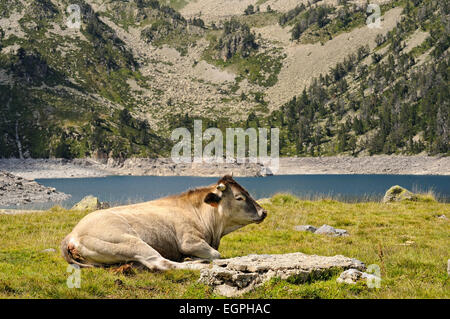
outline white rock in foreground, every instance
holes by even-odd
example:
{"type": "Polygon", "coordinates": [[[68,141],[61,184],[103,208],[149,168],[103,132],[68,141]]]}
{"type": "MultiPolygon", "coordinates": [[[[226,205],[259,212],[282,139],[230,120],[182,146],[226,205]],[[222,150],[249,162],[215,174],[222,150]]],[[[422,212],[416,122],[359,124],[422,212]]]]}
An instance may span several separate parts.
{"type": "Polygon", "coordinates": [[[314,255],[308,255],[299,252],[294,253],[275,255],[251,255],[227,259],[214,260],[211,268],[202,269],[199,281],[210,286],[214,287],[216,293],[229,297],[237,296],[247,292],[269,280],[274,277],[278,277],[284,280],[293,279],[298,283],[302,283],[312,278],[326,274],[335,269],[352,269],[365,270],[365,265],[361,261],[339,255],[331,257],[327,257],[314,255]]]}

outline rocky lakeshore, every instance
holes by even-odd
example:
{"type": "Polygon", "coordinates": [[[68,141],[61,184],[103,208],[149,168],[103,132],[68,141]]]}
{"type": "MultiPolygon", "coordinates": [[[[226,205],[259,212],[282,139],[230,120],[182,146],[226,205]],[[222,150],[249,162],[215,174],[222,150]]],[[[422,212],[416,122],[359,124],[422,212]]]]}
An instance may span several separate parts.
{"type": "Polygon", "coordinates": [[[233,173],[234,176],[260,176],[265,175],[265,170],[263,165],[250,163],[224,163],[220,164],[214,163],[209,164],[205,163],[178,163],[174,163],[171,158],[132,158],[124,160],[115,160],[111,158],[107,160],[77,159],[70,160],[62,159],[0,159],[0,170],[5,170],[21,177],[30,179],[51,178],[71,178],[100,177],[112,175],[155,176],[216,176],[233,173]]]}
{"type": "MultiPolygon", "coordinates": [[[[159,158],[155,159],[143,158],[132,158],[124,160],[110,160],[78,159],[71,160],[61,159],[0,159],[0,169],[28,179],[51,178],[66,178],[99,177],[111,175],[156,176],[219,176],[233,172],[234,176],[263,176],[272,174],[261,164],[246,163],[200,164],[195,164],[186,163],[176,164],[169,158],[159,158]]],[[[316,157],[280,158],[278,170],[273,172],[274,175],[281,175],[340,174],[376,174],[399,175],[450,175],[450,157],[430,156],[396,156],[380,155],[368,157],[350,157],[346,156],[324,157],[316,157]]]]}
{"type": "Polygon", "coordinates": [[[376,155],[372,156],[356,157],[347,156],[315,157],[280,158],[280,167],[276,175],[292,175],[296,174],[300,175],[321,174],[375,174],[398,175],[450,175],[450,157],[418,155],[414,156],[386,155],[376,155]]]}
{"type": "Polygon", "coordinates": [[[4,171],[0,171],[0,206],[20,205],[32,203],[47,202],[51,201],[54,202],[62,201],[67,199],[71,196],[60,192],[55,189],[41,185],[34,181],[23,178],[4,171]]]}

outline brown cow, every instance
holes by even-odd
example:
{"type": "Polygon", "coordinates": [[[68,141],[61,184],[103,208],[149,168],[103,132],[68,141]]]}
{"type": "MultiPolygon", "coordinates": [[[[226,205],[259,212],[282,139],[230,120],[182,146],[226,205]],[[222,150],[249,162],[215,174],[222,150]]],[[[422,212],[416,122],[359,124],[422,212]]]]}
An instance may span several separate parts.
{"type": "Polygon", "coordinates": [[[62,242],[61,247],[64,258],[69,262],[84,267],[101,266],[131,262],[137,262],[152,270],[164,270],[174,268],[201,268],[200,265],[180,263],[186,256],[209,260],[220,258],[220,254],[217,250],[223,236],[248,224],[262,222],[268,213],[230,176],[226,175],[213,185],[188,191],[184,193],[134,205],[122,206],[94,212],[85,216],[62,242]]]}

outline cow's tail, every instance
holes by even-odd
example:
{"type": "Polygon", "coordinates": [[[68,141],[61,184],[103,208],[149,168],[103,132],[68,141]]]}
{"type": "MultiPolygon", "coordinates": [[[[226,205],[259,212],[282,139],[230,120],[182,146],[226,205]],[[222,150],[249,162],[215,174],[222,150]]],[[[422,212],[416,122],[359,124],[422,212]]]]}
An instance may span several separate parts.
{"type": "Polygon", "coordinates": [[[81,267],[82,268],[94,267],[94,265],[88,263],[83,261],[80,257],[76,249],[72,243],[70,242],[71,236],[69,235],[64,238],[64,239],[61,243],[60,249],[61,248],[62,257],[70,264],[75,264],[81,267]]]}

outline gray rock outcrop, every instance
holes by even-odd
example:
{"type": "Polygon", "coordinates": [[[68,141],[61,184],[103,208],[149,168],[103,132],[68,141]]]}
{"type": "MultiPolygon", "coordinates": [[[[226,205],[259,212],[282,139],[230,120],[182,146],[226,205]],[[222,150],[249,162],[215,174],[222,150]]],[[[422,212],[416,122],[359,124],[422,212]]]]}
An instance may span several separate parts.
{"type": "Polygon", "coordinates": [[[303,283],[310,279],[327,274],[336,269],[340,269],[344,270],[353,268],[362,271],[367,267],[361,261],[339,255],[331,257],[327,257],[314,255],[308,255],[299,252],[294,253],[275,255],[251,255],[227,259],[214,260],[211,268],[202,269],[199,281],[213,287],[216,293],[229,297],[238,296],[251,290],[274,277],[278,277],[284,280],[293,280],[297,283],[303,283]]]}
{"type": "Polygon", "coordinates": [[[19,176],[14,175],[5,171],[0,171],[0,206],[5,206],[20,205],[34,203],[54,201],[55,202],[62,201],[68,199],[70,195],[59,192],[54,188],[41,185],[32,180],[25,179],[19,176]]]}

